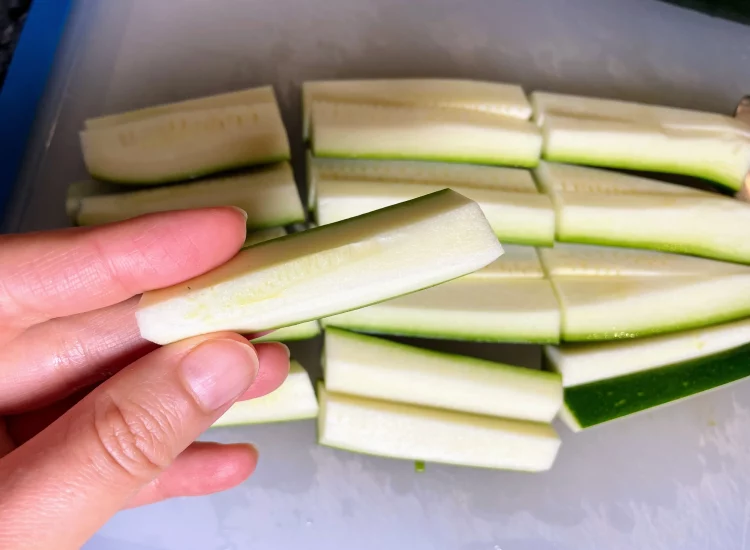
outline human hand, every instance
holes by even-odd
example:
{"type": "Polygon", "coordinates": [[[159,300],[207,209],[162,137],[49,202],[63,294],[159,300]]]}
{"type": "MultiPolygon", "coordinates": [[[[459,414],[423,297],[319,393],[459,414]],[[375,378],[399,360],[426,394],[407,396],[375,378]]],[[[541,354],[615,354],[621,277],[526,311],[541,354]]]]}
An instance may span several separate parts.
{"type": "Polygon", "coordinates": [[[47,549],[78,548],[118,510],[176,496],[203,495],[240,484],[254,469],[258,455],[250,445],[223,445],[193,442],[236,400],[258,397],[276,389],[289,373],[288,350],[282,344],[251,344],[239,334],[223,333],[197,337],[160,348],[140,338],[134,315],[138,293],[187,280],[227,261],[240,249],[246,233],[242,213],[229,207],[151,215],[110,226],[0,237],[0,548],[47,549]]]}

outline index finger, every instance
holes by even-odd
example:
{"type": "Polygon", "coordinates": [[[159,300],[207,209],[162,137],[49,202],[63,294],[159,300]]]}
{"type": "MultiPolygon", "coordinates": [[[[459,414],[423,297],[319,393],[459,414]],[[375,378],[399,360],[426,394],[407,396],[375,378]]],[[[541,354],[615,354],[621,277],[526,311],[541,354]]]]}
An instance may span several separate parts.
{"type": "Polygon", "coordinates": [[[152,214],[123,222],[92,228],[82,228],[0,237],[0,326],[19,331],[52,318],[76,314],[116,304],[145,291],[172,285],[205,272],[227,261],[240,249],[245,237],[245,220],[241,210],[229,207],[152,214]]]}

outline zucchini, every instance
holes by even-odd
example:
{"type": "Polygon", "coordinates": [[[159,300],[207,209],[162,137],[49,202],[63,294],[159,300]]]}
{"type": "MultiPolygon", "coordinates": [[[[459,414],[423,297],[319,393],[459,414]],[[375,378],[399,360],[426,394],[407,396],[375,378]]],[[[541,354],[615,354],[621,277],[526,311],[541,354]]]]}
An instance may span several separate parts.
{"type": "Polygon", "coordinates": [[[84,130],[80,136],[85,163],[90,174],[96,179],[133,184],[156,184],[194,178],[232,169],[286,160],[290,158],[289,143],[278,106],[275,102],[237,105],[163,114],[107,127],[84,130]]]}
{"type": "Polygon", "coordinates": [[[303,367],[295,360],[291,360],[289,374],[281,386],[271,393],[261,397],[234,403],[211,427],[217,427],[290,421],[317,418],[319,408],[313,387],[309,376],[303,367]]]}
{"type": "Polygon", "coordinates": [[[485,280],[529,278],[534,279],[541,279],[546,277],[537,251],[534,247],[504,244],[504,253],[501,257],[484,268],[467,275],[462,279],[485,280]]]}
{"type": "Polygon", "coordinates": [[[536,176],[541,187],[550,194],[557,213],[556,234],[558,241],[640,248],[687,254],[741,263],[750,263],[750,240],[737,228],[750,226],[750,204],[717,194],[601,170],[543,162],[536,170],[536,176]]]}
{"type": "Polygon", "coordinates": [[[521,86],[511,84],[453,79],[374,79],[368,80],[312,81],[302,84],[303,130],[304,141],[308,141],[310,136],[311,108],[314,102],[321,101],[378,105],[395,105],[436,107],[455,110],[480,112],[524,120],[528,120],[532,115],[531,107],[521,86]]]}
{"type": "Polygon", "coordinates": [[[105,182],[94,180],[83,180],[69,184],[66,194],[66,201],[65,205],[66,213],[71,223],[76,224],[82,200],[88,197],[115,193],[127,190],[127,188],[109,182],[105,182]]]}
{"type": "MultiPolygon", "coordinates": [[[[554,212],[550,198],[535,191],[531,193],[504,191],[486,188],[452,186],[451,188],[479,204],[498,238],[505,242],[544,246],[552,246],[554,242],[555,226],[554,212]]],[[[444,184],[381,182],[374,184],[370,181],[338,180],[321,180],[317,184],[316,222],[321,226],[431,193],[444,188],[444,184]]]]}
{"type": "Polygon", "coordinates": [[[325,332],[324,371],[326,387],[331,392],[369,398],[499,417],[549,423],[557,415],[562,403],[562,384],[558,374],[457,355],[422,349],[377,338],[331,328],[325,332]]]}
{"type": "Polygon", "coordinates": [[[552,161],[608,167],[671,173],[700,177],[737,192],[742,185],[750,167],[750,127],[736,119],[725,115],[602,99],[535,92],[532,96],[536,122],[542,127],[544,139],[543,158],[552,161]]]}
{"type": "MultiPolygon", "coordinates": [[[[542,248],[538,250],[545,271],[549,277],[577,277],[581,276],[600,277],[690,277],[746,273],[750,275],[750,266],[670,253],[602,246],[556,243],[554,248],[542,248]]],[[[502,265],[503,259],[511,257],[511,252],[506,245],[504,255],[491,265],[502,265]]],[[[489,266],[480,271],[489,270],[489,266]]]]}
{"type": "Polygon", "coordinates": [[[312,106],[311,149],[316,156],[373,159],[405,159],[529,167],[537,166],[541,154],[542,140],[540,130],[531,122],[474,111],[435,108],[335,103],[315,101],[312,106]]]}
{"type": "Polygon", "coordinates": [[[479,280],[464,278],[364,308],[321,319],[325,327],[335,327],[369,333],[455,340],[496,342],[557,343],[560,335],[560,318],[559,307],[549,280],[541,279],[511,279],[479,280]]]}
{"type": "Polygon", "coordinates": [[[438,184],[445,187],[456,185],[460,187],[477,187],[511,191],[534,193],[538,192],[534,179],[527,170],[504,167],[422,161],[341,159],[315,157],[308,152],[307,162],[308,206],[313,210],[317,196],[316,189],[318,180],[342,180],[369,181],[375,183],[386,182],[438,184]]]}
{"type": "Polygon", "coordinates": [[[277,100],[272,86],[265,86],[238,91],[208,96],[176,102],[152,106],[122,113],[87,119],[84,124],[86,129],[99,129],[110,128],[132,122],[144,120],[163,115],[170,115],[219,108],[260,104],[275,104],[277,100]]]}
{"type": "Polygon", "coordinates": [[[273,227],[271,228],[258,230],[247,233],[246,238],[243,244],[242,248],[247,248],[256,244],[285,236],[288,234],[287,230],[283,227],[273,227]]]}
{"type": "Polygon", "coordinates": [[[562,376],[563,387],[578,386],[602,380],[611,379],[668,365],[680,363],[730,350],[750,343],[750,319],[744,319],[739,321],[710,327],[641,339],[590,344],[565,344],[558,346],[545,346],[545,354],[551,367],[562,376]]]}
{"type": "Polygon", "coordinates": [[[750,273],[708,276],[660,277],[561,277],[552,279],[562,310],[562,340],[569,341],[609,340],[634,338],[713,325],[738,319],[750,315],[750,273]]]}
{"type": "Polygon", "coordinates": [[[661,0],[669,3],[696,11],[715,17],[746,24],[750,24],[750,8],[745,0],[661,0]]]}
{"type": "Polygon", "coordinates": [[[225,330],[252,333],[293,325],[346,311],[441,283],[480,269],[499,257],[503,251],[477,204],[450,190],[439,192],[355,218],[264,242],[240,251],[232,260],[210,272],[174,286],[145,293],[141,299],[136,315],[141,334],[147,340],[163,344],[206,333],[225,330]]]}
{"type": "Polygon", "coordinates": [[[561,418],[572,430],[577,431],[636,413],[672,403],[708,390],[712,390],[741,379],[750,376],[750,343],[735,348],[677,363],[565,388],[565,405],[561,418]]]}
{"type": "Polygon", "coordinates": [[[275,330],[269,334],[263,336],[252,340],[253,343],[268,342],[287,342],[312,339],[321,334],[320,324],[317,320],[313,320],[275,330]]]}
{"type": "Polygon", "coordinates": [[[374,400],[330,393],[321,385],[318,392],[320,411],[318,418],[318,442],[322,445],[360,453],[400,459],[488,468],[536,472],[548,470],[552,467],[560,445],[559,437],[550,425],[503,419],[374,400]]]}
{"type": "Polygon", "coordinates": [[[285,225],[305,220],[306,215],[295,182],[291,166],[285,162],[263,169],[193,182],[114,194],[91,196],[80,199],[77,219],[78,225],[97,225],[126,219],[149,213],[183,209],[229,205],[241,208],[248,213],[247,225],[251,230],[285,225]]]}

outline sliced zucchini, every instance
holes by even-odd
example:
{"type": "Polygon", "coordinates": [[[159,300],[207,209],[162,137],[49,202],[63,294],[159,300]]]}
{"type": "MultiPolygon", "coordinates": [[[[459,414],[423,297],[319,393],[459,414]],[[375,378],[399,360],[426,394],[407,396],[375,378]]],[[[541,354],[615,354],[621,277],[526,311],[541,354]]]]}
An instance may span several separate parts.
{"type": "Polygon", "coordinates": [[[750,240],[737,228],[750,226],[750,205],[726,196],[599,170],[557,164],[543,163],[537,168],[536,173],[540,185],[551,194],[557,213],[557,237],[559,241],[649,249],[688,254],[741,263],[750,263],[750,240]]]}
{"type": "Polygon", "coordinates": [[[97,179],[134,184],[156,184],[194,178],[222,171],[290,159],[289,144],[277,103],[258,103],[164,114],[100,129],[85,130],[80,135],[85,163],[90,174],[97,179]]]}
{"type": "MultiPolygon", "coordinates": [[[[514,192],[474,187],[451,186],[454,190],[475,201],[479,204],[498,238],[505,242],[544,246],[552,246],[554,242],[555,226],[554,210],[548,197],[537,192],[531,193],[514,192]]],[[[444,188],[444,184],[378,182],[375,186],[371,181],[337,180],[328,180],[320,179],[318,183],[317,205],[315,209],[317,224],[323,225],[335,222],[431,193],[444,188]]]]}
{"type": "Polygon", "coordinates": [[[158,105],[121,113],[88,119],[85,122],[85,129],[99,129],[110,128],[132,122],[148,119],[157,116],[191,112],[219,108],[266,103],[275,104],[276,99],[272,86],[254,88],[182,101],[158,105]]]}
{"type": "Polygon", "coordinates": [[[304,322],[299,324],[281,328],[261,337],[251,340],[255,343],[264,342],[287,342],[311,339],[316,337],[321,334],[320,324],[317,320],[304,322]]]}
{"type": "Polygon", "coordinates": [[[560,335],[560,318],[559,307],[550,282],[544,279],[517,279],[473,280],[469,277],[384,302],[323,319],[323,325],[370,333],[456,340],[499,342],[556,343],[560,335]]]}
{"type": "Polygon", "coordinates": [[[307,172],[308,176],[308,205],[312,210],[316,202],[317,180],[346,180],[380,182],[421,183],[439,184],[444,187],[450,187],[456,185],[460,187],[479,187],[510,191],[537,193],[537,188],[533,178],[528,170],[504,167],[468,164],[399,160],[371,160],[324,158],[315,157],[308,152],[307,172]]]}
{"type": "Polygon", "coordinates": [[[94,180],[83,180],[69,184],[66,196],[66,213],[72,223],[76,223],[82,200],[88,197],[115,193],[124,191],[123,187],[109,182],[105,182],[94,180]]]}
{"type": "Polygon", "coordinates": [[[511,84],[453,79],[375,79],[366,80],[312,81],[303,83],[302,90],[303,122],[303,134],[306,142],[310,136],[311,107],[314,102],[319,101],[381,105],[423,106],[468,111],[475,111],[523,120],[531,119],[532,109],[521,86],[511,84]]]}
{"type": "Polygon", "coordinates": [[[663,172],[701,177],[735,191],[739,190],[750,167],[750,127],[735,118],[718,114],[579,97],[534,93],[532,97],[537,122],[542,126],[544,137],[544,158],[553,161],[609,167],[663,172]]]}
{"type": "Polygon", "coordinates": [[[535,472],[548,470],[552,467],[560,445],[559,437],[550,425],[497,418],[374,400],[331,393],[321,385],[318,392],[320,411],[318,418],[318,442],[322,445],[355,452],[391,458],[477,467],[535,472]]]}
{"type": "Polygon", "coordinates": [[[271,227],[273,228],[263,229],[247,233],[245,241],[243,244],[242,248],[247,248],[256,244],[285,236],[288,234],[284,227],[271,227]]]}
{"type": "MultiPolygon", "coordinates": [[[[750,274],[750,266],[682,255],[652,251],[601,246],[556,243],[554,248],[542,248],[538,249],[544,269],[550,277],[578,277],[582,276],[599,277],[693,277],[732,274],[750,274]]],[[[490,266],[502,264],[503,260],[511,257],[511,250],[506,246],[504,255],[490,266]]],[[[480,271],[489,270],[489,266],[480,271]]]]}
{"type": "Polygon", "coordinates": [[[214,423],[213,427],[267,423],[298,420],[314,418],[318,416],[318,405],[314,390],[308,374],[302,366],[295,360],[291,360],[289,374],[280,387],[271,393],[259,398],[236,402],[214,423]]]}
{"type": "Polygon", "coordinates": [[[306,216],[295,182],[291,166],[286,162],[255,171],[238,173],[218,178],[211,178],[194,182],[113,194],[91,196],[80,199],[77,221],[79,225],[97,225],[126,219],[149,213],[194,208],[229,205],[241,208],[248,213],[247,227],[255,229],[279,226],[304,221],[306,216]]]}
{"type": "Polygon", "coordinates": [[[288,326],[353,309],[437,284],[476,271],[502,255],[502,248],[477,204],[450,190],[439,192],[342,222],[297,233],[255,245],[239,252],[233,259],[211,272],[168,288],[148,292],[143,295],[136,314],[141,336],[161,345],[204,333],[226,330],[251,333],[288,326]]]}
{"type": "Polygon", "coordinates": [[[444,109],[440,108],[350,104],[315,101],[312,106],[312,141],[311,148],[316,156],[325,157],[428,160],[528,167],[537,166],[541,154],[542,141],[539,129],[531,122],[474,111],[444,109]]]}
{"type": "Polygon", "coordinates": [[[728,274],[711,276],[673,278],[669,277],[562,277],[552,279],[562,310],[562,339],[566,341],[584,341],[626,339],[709,326],[738,319],[750,315],[750,274],[728,274]]]}
{"type": "Polygon", "coordinates": [[[545,346],[545,353],[553,369],[561,374],[564,387],[577,386],[679,363],[723,352],[750,343],[750,319],[744,319],[739,321],[715,326],[648,338],[623,341],[589,344],[565,344],[558,346],[545,346]]]}
{"type": "Polygon", "coordinates": [[[324,370],[326,387],[330,392],[477,414],[547,423],[553,420],[562,405],[562,385],[558,374],[457,355],[422,349],[377,338],[330,328],[325,333],[324,370]]]}
{"type": "Polygon", "coordinates": [[[545,275],[537,250],[533,247],[508,244],[503,244],[504,254],[486,267],[465,276],[464,279],[486,280],[503,279],[516,279],[520,278],[543,279],[545,275]]]}
{"type": "Polygon", "coordinates": [[[736,348],[670,365],[580,385],[565,388],[565,403],[563,421],[576,431],[656,407],[665,405],[730,383],[750,376],[750,345],[746,344],[736,348]]]}

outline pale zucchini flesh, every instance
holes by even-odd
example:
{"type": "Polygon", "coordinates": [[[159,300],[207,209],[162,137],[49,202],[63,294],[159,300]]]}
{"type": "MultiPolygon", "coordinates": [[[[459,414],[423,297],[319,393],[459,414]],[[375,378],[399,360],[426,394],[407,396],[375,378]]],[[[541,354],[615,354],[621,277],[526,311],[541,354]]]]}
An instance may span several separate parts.
{"type": "Polygon", "coordinates": [[[720,325],[653,337],[621,341],[586,344],[563,344],[559,346],[545,346],[545,354],[551,367],[562,376],[563,387],[577,386],[683,362],[726,351],[750,343],[750,319],[737,321],[720,325]]]}
{"type": "Polygon", "coordinates": [[[550,281],[543,279],[523,279],[475,280],[464,278],[431,288],[359,309],[323,319],[323,325],[369,333],[455,340],[495,342],[557,343],[560,336],[560,311],[550,281]]]}
{"type": "Polygon", "coordinates": [[[317,102],[312,105],[312,149],[315,156],[326,157],[384,159],[405,159],[529,167],[537,166],[541,153],[542,141],[540,131],[533,123],[479,112],[420,107],[382,106],[317,102]]]}
{"type": "Polygon", "coordinates": [[[299,324],[281,328],[273,331],[269,334],[251,340],[255,343],[264,342],[287,342],[312,339],[320,335],[321,331],[319,322],[316,320],[304,322],[299,324]]]}
{"type": "MultiPolygon", "coordinates": [[[[450,186],[456,191],[478,203],[498,238],[504,242],[543,246],[550,246],[554,243],[555,223],[554,210],[548,197],[535,191],[530,193],[505,191],[486,188],[450,186]]],[[[317,224],[323,225],[335,222],[434,192],[444,188],[443,184],[381,182],[374,184],[368,181],[340,180],[322,180],[318,180],[317,204],[315,211],[317,224]]]]}
{"type": "Polygon", "coordinates": [[[437,107],[447,109],[475,111],[523,120],[528,120],[532,113],[531,106],[522,88],[519,85],[500,83],[453,79],[371,79],[365,80],[310,81],[303,83],[302,90],[303,124],[303,135],[306,142],[310,136],[311,106],[316,101],[322,101],[379,105],[397,105],[437,107]]]}
{"type": "Polygon", "coordinates": [[[632,178],[633,190],[628,192],[628,176],[595,169],[544,163],[537,170],[538,180],[544,189],[549,190],[557,213],[556,239],[567,242],[608,245],[687,254],[740,263],[750,263],[750,241],[740,228],[750,226],[750,204],[713,193],[694,190],[683,192],[675,191],[680,187],[654,181],[650,183],[651,191],[644,188],[649,184],[641,178],[632,178]],[[602,191],[591,184],[592,180],[602,182],[602,191]]]}
{"type": "Polygon", "coordinates": [[[750,274],[729,274],[713,276],[672,278],[668,277],[562,277],[552,279],[559,300],[562,313],[562,340],[567,341],[590,341],[635,338],[714,325],[739,319],[750,315],[750,274]]]}
{"type": "Polygon", "coordinates": [[[444,190],[430,195],[342,222],[301,232],[262,243],[240,251],[233,259],[213,271],[183,283],[144,294],[136,314],[142,337],[154,342],[164,344],[205,333],[226,330],[251,333],[289,326],[354,309],[438,284],[475,271],[489,264],[502,254],[502,248],[477,204],[450,190],[444,190]]]}
{"type": "Polygon", "coordinates": [[[233,92],[225,93],[158,105],[115,114],[88,119],[84,122],[86,129],[98,129],[109,128],[123,124],[151,118],[157,116],[198,111],[209,109],[266,103],[275,104],[276,99],[272,86],[263,86],[265,87],[254,88],[233,92]]]}
{"type": "Polygon", "coordinates": [[[318,440],[321,445],[383,457],[475,467],[536,472],[549,470],[554,463],[560,444],[559,438],[551,425],[489,417],[361,398],[331,393],[319,385],[320,412],[318,418],[318,440]]]}
{"type": "Polygon", "coordinates": [[[195,178],[218,172],[290,159],[289,143],[277,103],[259,103],[163,114],[105,128],[84,130],[80,135],[84,159],[89,173],[97,179],[132,184],[157,184],[195,178]]]}
{"type": "Polygon", "coordinates": [[[326,387],[330,392],[484,415],[548,423],[554,419],[562,404],[562,385],[558,374],[457,355],[428,350],[328,327],[325,336],[324,359],[324,372],[326,387]]]}
{"type": "Polygon", "coordinates": [[[281,386],[271,393],[261,397],[237,402],[230,407],[211,427],[217,427],[291,421],[316,418],[319,410],[315,392],[308,374],[302,366],[296,361],[292,359],[288,376],[281,386]]]}
{"type": "Polygon", "coordinates": [[[69,185],[66,194],[66,213],[71,222],[75,224],[80,210],[82,200],[88,197],[123,192],[128,189],[116,184],[95,180],[81,180],[73,183],[69,185]]]}
{"type": "Polygon", "coordinates": [[[233,206],[241,208],[248,214],[247,224],[250,229],[270,228],[305,221],[306,215],[294,179],[291,167],[288,163],[281,163],[271,167],[250,172],[242,172],[218,178],[210,178],[194,182],[113,194],[91,196],[80,199],[77,218],[78,225],[95,225],[123,220],[150,213],[185,209],[224,206],[233,206]]]}
{"type": "Polygon", "coordinates": [[[617,168],[645,170],[697,176],[736,191],[740,188],[750,167],[750,128],[734,118],[718,114],[571,96],[555,96],[551,94],[534,94],[532,98],[535,109],[535,118],[542,127],[544,135],[544,158],[553,161],[617,168]]]}
{"type": "Polygon", "coordinates": [[[266,241],[285,236],[288,234],[287,230],[283,227],[272,227],[270,228],[250,231],[246,234],[246,238],[243,244],[242,248],[246,248],[266,241]]]}
{"type": "Polygon", "coordinates": [[[504,254],[486,267],[467,275],[463,279],[485,280],[526,278],[535,279],[541,279],[546,276],[536,247],[508,244],[503,244],[504,254]]]}
{"type": "Polygon", "coordinates": [[[419,183],[438,184],[448,188],[455,185],[461,187],[479,187],[510,191],[534,193],[538,192],[534,179],[528,170],[515,168],[469,164],[403,160],[370,160],[315,157],[308,151],[307,162],[308,207],[313,210],[317,196],[317,181],[322,180],[343,180],[368,181],[374,184],[382,182],[419,183]]]}
{"type": "Polygon", "coordinates": [[[750,345],[746,344],[737,348],[698,358],[622,376],[565,388],[564,394],[565,402],[564,413],[560,416],[575,432],[633,414],[674,403],[703,392],[709,391],[750,376],[750,345]]]}
{"type": "MultiPolygon", "coordinates": [[[[750,273],[750,266],[683,255],[646,250],[590,245],[556,243],[554,248],[542,248],[538,249],[545,272],[551,277],[579,277],[583,276],[598,277],[692,277],[715,275],[750,273]]],[[[511,252],[506,245],[504,256],[492,264],[500,265],[503,259],[511,256],[511,252]]]]}

